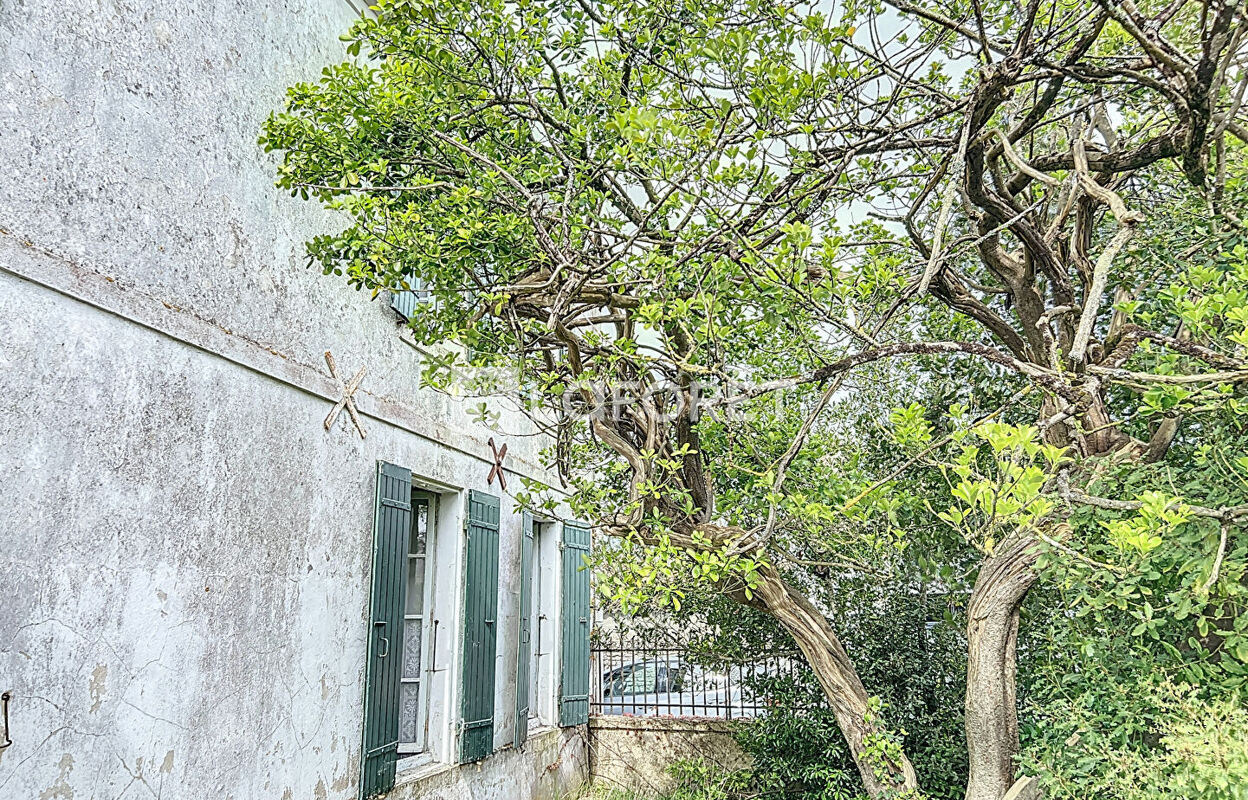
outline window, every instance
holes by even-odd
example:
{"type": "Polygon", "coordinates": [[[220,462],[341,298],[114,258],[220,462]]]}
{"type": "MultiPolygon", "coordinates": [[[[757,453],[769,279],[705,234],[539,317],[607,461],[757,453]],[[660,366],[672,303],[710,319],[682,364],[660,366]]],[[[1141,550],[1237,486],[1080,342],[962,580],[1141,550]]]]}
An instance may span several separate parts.
{"type": "Polygon", "coordinates": [[[467,492],[467,519],[457,519],[458,494],[437,495],[413,487],[409,476],[402,501],[390,482],[379,495],[373,594],[374,632],[369,649],[370,673],[380,676],[366,696],[365,735],[365,788],[373,794],[393,786],[396,765],[389,752],[403,754],[403,770],[433,761],[468,763],[482,759],[494,752],[494,721],[500,498],[473,489],[467,492]],[[457,645],[440,616],[454,613],[463,609],[462,637],[457,645]],[[402,635],[402,644],[391,651],[387,638],[389,630],[402,635]],[[456,530],[463,521],[465,538],[444,532],[456,530]],[[457,712],[454,705],[455,691],[460,692],[457,712]],[[393,541],[396,533],[402,530],[402,541],[393,541]]]}
{"type": "Polygon", "coordinates": [[[410,290],[391,291],[390,306],[406,321],[410,321],[414,315],[418,306],[422,303],[429,302],[432,297],[431,292],[425,288],[423,283],[417,279],[413,279],[410,290]]]}
{"type": "Polygon", "coordinates": [[[530,730],[554,724],[558,718],[559,615],[560,587],[559,581],[560,553],[559,529],[556,523],[549,521],[535,521],[531,561],[532,591],[529,620],[532,642],[528,695],[530,699],[529,708],[530,730]]]}
{"type": "Polygon", "coordinates": [[[521,645],[533,648],[514,662],[527,673],[515,680],[516,708],[495,708],[496,698],[511,693],[495,679],[500,646],[515,647],[515,629],[498,632],[501,499],[480,490],[439,493],[397,464],[377,463],[361,751],[361,796],[372,797],[392,789],[400,762],[405,770],[434,762],[471,764],[495,753],[497,719],[500,734],[511,727],[503,715],[515,714],[517,737],[540,725],[580,725],[587,720],[589,675],[589,575],[582,556],[589,551],[589,531],[584,525],[535,522],[529,514],[506,517],[507,532],[519,521],[528,543],[520,584],[531,593],[520,601],[521,645]]]}
{"type": "Polygon", "coordinates": [[[425,681],[427,670],[425,644],[429,639],[428,631],[432,590],[428,560],[436,513],[436,496],[413,489],[411,505],[411,526],[406,561],[406,584],[401,678],[400,682],[399,753],[418,753],[426,750],[428,693],[425,681]]]}
{"type": "Polygon", "coordinates": [[[612,671],[605,676],[603,684],[603,696],[607,697],[628,696],[644,694],[670,692],[679,692],[684,682],[687,669],[684,664],[653,660],[626,665],[612,671]]]}
{"type": "Polygon", "coordinates": [[[530,620],[528,629],[532,632],[531,662],[529,672],[529,717],[539,724],[541,713],[539,698],[541,698],[542,661],[547,654],[542,652],[542,629],[545,618],[544,614],[542,570],[541,566],[543,535],[546,525],[542,523],[535,523],[532,551],[532,564],[530,573],[531,587],[530,620]]]}
{"type": "Polygon", "coordinates": [[[548,605],[554,597],[550,587],[552,578],[547,571],[549,538],[547,524],[535,520],[530,512],[522,513],[522,534],[520,568],[518,657],[516,675],[516,708],[514,745],[518,747],[524,744],[530,730],[540,727],[544,720],[551,719],[547,697],[552,680],[550,666],[552,653],[546,637],[552,612],[548,605]]]}

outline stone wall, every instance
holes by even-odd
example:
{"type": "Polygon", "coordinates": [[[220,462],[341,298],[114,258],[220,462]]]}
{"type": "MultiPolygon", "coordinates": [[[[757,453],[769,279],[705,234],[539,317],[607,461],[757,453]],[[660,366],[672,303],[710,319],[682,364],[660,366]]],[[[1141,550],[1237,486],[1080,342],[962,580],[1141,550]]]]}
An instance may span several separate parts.
{"type": "Polygon", "coordinates": [[[618,787],[649,797],[659,796],[672,789],[675,783],[666,768],[674,762],[684,760],[700,760],[727,770],[745,769],[750,765],[750,759],[733,738],[732,723],[722,720],[705,720],[685,718],[616,716],[592,716],[589,728],[592,773],[595,784],[618,787]]]}
{"type": "Polygon", "coordinates": [[[581,800],[582,788],[590,779],[586,754],[587,736],[585,727],[570,729],[547,728],[532,734],[519,751],[507,746],[480,767],[457,768],[446,765],[432,765],[400,775],[395,789],[386,796],[388,800],[581,800]]]}

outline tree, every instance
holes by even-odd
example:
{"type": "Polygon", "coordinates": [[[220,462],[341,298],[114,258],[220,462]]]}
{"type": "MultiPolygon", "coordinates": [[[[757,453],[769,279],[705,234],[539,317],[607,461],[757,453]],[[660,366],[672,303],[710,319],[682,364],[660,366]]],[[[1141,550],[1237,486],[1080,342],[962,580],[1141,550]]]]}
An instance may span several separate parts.
{"type": "MultiPolygon", "coordinates": [[[[1243,410],[1248,272],[1222,248],[1243,232],[1236,175],[1243,171],[1244,7],[1239,3],[997,2],[851,3],[835,8],[738,0],[623,2],[616,0],[389,0],[345,37],[352,60],[290,90],[286,111],[269,118],[261,143],[284,153],[278,184],[347,214],[349,227],[308,243],[312,263],[373,292],[422,284],[434,297],[411,322],[423,342],[458,338],[478,363],[516,363],[540,385],[532,415],[555,439],[558,465],[574,480],[577,502],[637,555],[635,578],[675,604],[681,596],[674,564],[778,620],[810,661],[872,797],[915,790],[916,776],[829,621],[803,590],[802,572],[816,563],[854,570],[907,544],[889,517],[890,480],[947,445],[971,446],[971,455],[948,454],[958,481],[947,516],[978,564],[969,610],[966,718],[970,799],[1000,798],[1011,784],[1019,745],[1015,681],[1019,612],[1046,548],[1070,549],[1072,509],[1085,505],[1173,515],[1178,501],[1100,499],[1089,490],[1101,462],[1144,464],[1164,459],[1187,417],[1243,410]],[[833,503],[819,483],[837,482],[836,434],[826,426],[827,408],[861,391],[861,381],[915,380],[957,368],[1012,391],[984,420],[1020,405],[1032,415],[1033,428],[966,426],[833,503]],[[1163,234],[1192,239],[1191,248],[1152,261],[1134,245],[1163,234]],[[1192,291],[1186,298],[1165,295],[1174,283],[1192,291]],[[1188,261],[1208,271],[1195,287],[1188,261]]],[[[1241,502],[1200,509],[1226,533],[1248,517],[1241,502]]],[[[931,436],[915,408],[892,421],[910,437],[931,436]]],[[[431,361],[430,381],[445,380],[450,361],[431,361]]]]}

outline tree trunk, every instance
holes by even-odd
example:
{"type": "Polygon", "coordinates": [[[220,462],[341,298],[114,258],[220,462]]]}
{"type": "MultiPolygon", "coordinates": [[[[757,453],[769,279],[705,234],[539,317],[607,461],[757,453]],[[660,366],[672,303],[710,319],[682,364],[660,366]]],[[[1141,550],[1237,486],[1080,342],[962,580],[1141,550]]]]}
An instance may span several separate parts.
{"type": "Polygon", "coordinates": [[[870,797],[885,797],[897,792],[917,789],[917,777],[908,759],[899,752],[890,761],[867,752],[871,737],[886,731],[883,721],[870,713],[869,697],[841,642],[823,614],[807,599],[772,570],[767,570],[756,591],[756,601],[783,626],[796,641],[818,679],[844,735],[870,797]]]}
{"type": "Polygon", "coordinates": [[[1015,759],[1019,749],[1019,734],[1016,698],[1016,653],[1020,606],[1037,577],[1032,568],[1038,555],[1037,541],[1029,536],[1004,540],[981,567],[969,604],[968,615],[968,654],[965,723],[969,761],[969,772],[966,800],[1001,800],[1014,783],[1015,759]]]}
{"type": "MultiPolygon", "coordinates": [[[[1001,800],[1014,784],[1015,761],[1020,747],[1016,687],[1016,653],[1021,605],[1037,578],[1033,568],[1039,552],[1039,540],[1029,535],[1005,539],[983,563],[970,599],[967,624],[968,650],[965,726],[968,748],[969,770],[966,800],[1001,800]]],[[[1078,430],[1067,424],[1052,426],[1046,433],[1046,441],[1061,446],[1075,445],[1088,458],[1112,452],[1127,452],[1137,455],[1145,450],[1143,444],[1121,433],[1114,424],[1102,397],[1098,393],[1080,417],[1078,430]]],[[[1057,410],[1051,400],[1042,408],[1042,416],[1048,417],[1057,410]]],[[[1055,532],[1059,539],[1070,532],[1062,522],[1055,532]]]]}
{"type": "MultiPolygon", "coordinates": [[[[1050,426],[1044,433],[1044,439],[1047,443],[1063,447],[1073,446],[1083,457],[1093,457],[1107,453],[1126,450],[1138,456],[1146,449],[1144,444],[1122,433],[1110,414],[1103,397],[1098,393],[1089,399],[1087,408],[1079,417],[1077,427],[1070,421],[1050,426]]],[[[1046,419],[1057,413],[1059,407],[1051,398],[1041,405],[1040,419],[1046,419]]]]}

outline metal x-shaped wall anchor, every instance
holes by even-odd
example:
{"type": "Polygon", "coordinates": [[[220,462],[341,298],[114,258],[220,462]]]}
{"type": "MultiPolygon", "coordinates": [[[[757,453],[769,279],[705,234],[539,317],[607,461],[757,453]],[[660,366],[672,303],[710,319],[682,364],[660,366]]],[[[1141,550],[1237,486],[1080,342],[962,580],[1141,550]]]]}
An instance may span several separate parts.
{"type": "Polygon", "coordinates": [[[499,480],[501,489],[506,492],[506,484],[503,466],[503,460],[506,454],[508,445],[504,443],[501,448],[496,448],[494,440],[492,437],[488,440],[488,444],[493,454],[494,462],[489,472],[487,479],[487,484],[491,486],[496,475],[499,480]]]}
{"type": "Polygon", "coordinates": [[[362,426],[353,396],[358,389],[366,372],[366,367],[362,367],[345,385],[339,376],[337,370],[336,363],[330,351],[326,351],[324,355],[331,375],[338,385],[338,389],[342,397],[333,407],[324,421],[325,430],[330,430],[344,406],[363,440],[366,436],[366,432],[362,426]]]}

